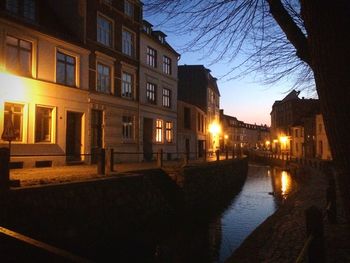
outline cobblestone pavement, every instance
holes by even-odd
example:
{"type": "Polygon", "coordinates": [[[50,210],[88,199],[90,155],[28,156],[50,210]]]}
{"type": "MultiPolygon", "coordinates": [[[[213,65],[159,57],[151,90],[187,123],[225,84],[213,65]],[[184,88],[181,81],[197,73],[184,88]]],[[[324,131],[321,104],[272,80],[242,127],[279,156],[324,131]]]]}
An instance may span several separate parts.
{"type": "MultiPolygon", "coordinates": [[[[312,205],[316,206],[324,212],[326,205],[326,191],[328,183],[324,176],[319,174],[308,175],[304,175],[299,185],[299,190],[293,195],[271,216],[253,232],[226,262],[251,263],[257,262],[272,263],[295,262],[303,246],[306,236],[304,211],[312,205]]],[[[325,234],[326,240],[325,245],[326,251],[326,262],[332,262],[343,263],[350,262],[350,245],[349,226],[341,214],[338,217],[339,224],[335,225],[331,225],[325,221],[325,234]]],[[[307,262],[307,256],[305,256],[302,262],[307,262]]]]}

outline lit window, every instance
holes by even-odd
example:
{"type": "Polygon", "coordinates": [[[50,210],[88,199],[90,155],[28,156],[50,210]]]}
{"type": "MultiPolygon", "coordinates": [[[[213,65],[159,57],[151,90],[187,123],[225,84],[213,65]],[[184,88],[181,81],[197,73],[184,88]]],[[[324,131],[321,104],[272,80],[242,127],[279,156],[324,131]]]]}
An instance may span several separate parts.
{"type": "Polygon", "coordinates": [[[6,103],[5,102],[4,109],[4,127],[7,127],[7,123],[11,120],[14,128],[15,138],[14,142],[15,141],[22,141],[23,125],[23,110],[24,106],[20,104],[6,103]]]}
{"type": "Polygon", "coordinates": [[[149,83],[148,81],[146,88],[146,93],[147,101],[154,104],[156,103],[156,85],[152,83],[149,83]]]}
{"type": "Polygon", "coordinates": [[[110,94],[111,92],[111,71],[110,67],[99,63],[97,65],[97,91],[110,94]]]}
{"type": "Polygon", "coordinates": [[[163,56],[163,72],[166,74],[171,75],[171,59],[169,57],[165,56],[163,56]]]}
{"type": "Polygon", "coordinates": [[[169,108],[170,108],[171,94],[171,90],[164,88],[163,91],[163,106],[169,108]]]}
{"type": "Polygon", "coordinates": [[[173,123],[169,121],[167,121],[166,124],[166,132],[165,137],[166,135],[166,140],[168,143],[172,143],[173,141],[173,123]]]}
{"type": "Polygon", "coordinates": [[[52,140],[52,108],[38,107],[36,107],[35,124],[35,142],[51,142],[52,140]]]}
{"type": "Polygon", "coordinates": [[[147,65],[148,65],[155,68],[157,67],[157,51],[154,49],[150,47],[147,47],[147,65]]]}
{"type": "Polygon", "coordinates": [[[122,37],[122,52],[127,55],[133,57],[134,55],[134,37],[133,33],[130,32],[126,30],[123,30],[122,37]]]}
{"type": "Polygon", "coordinates": [[[156,121],[156,142],[162,142],[163,140],[163,121],[158,119],[156,121]]]}
{"type": "Polygon", "coordinates": [[[133,117],[131,116],[123,116],[122,119],[122,135],[123,139],[133,139],[133,117]]]}
{"type": "Polygon", "coordinates": [[[122,97],[131,98],[132,98],[132,93],[133,87],[132,89],[133,78],[131,74],[123,72],[122,75],[122,94],[121,92],[122,97]]]}
{"type": "Polygon", "coordinates": [[[31,42],[14,37],[10,36],[6,36],[6,69],[11,72],[18,74],[27,76],[31,76],[32,62],[32,46],[31,42]]]}
{"type": "Polygon", "coordinates": [[[76,68],[76,59],[73,57],[63,53],[59,51],[57,51],[57,55],[56,74],[56,81],[57,83],[66,85],[71,86],[75,86],[76,82],[75,74],[76,68]]]}
{"type": "Polygon", "coordinates": [[[127,16],[132,17],[134,16],[134,7],[132,3],[130,1],[126,0],[124,2],[124,12],[127,16]]]}
{"type": "Polygon", "coordinates": [[[105,18],[101,16],[98,16],[97,19],[97,41],[102,44],[111,47],[112,45],[112,22],[105,18]]]}

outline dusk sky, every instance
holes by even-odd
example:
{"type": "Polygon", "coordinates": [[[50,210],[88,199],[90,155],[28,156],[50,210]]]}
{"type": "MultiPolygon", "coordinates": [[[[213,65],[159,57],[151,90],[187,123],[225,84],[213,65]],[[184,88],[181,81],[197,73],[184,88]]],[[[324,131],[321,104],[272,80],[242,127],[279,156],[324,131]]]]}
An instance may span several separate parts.
{"type": "MultiPolygon", "coordinates": [[[[184,36],[179,37],[175,34],[170,32],[172,28],[162,25],[157,24],[160,20],[154,16],[144,18],[154,25],[154,30],[160,30],[167,34],[167,42],[181,54],[181,58],[177,65],[185,65],[202,64],[211,70],[212,75],[218,79],[218,84],[221,95],[220,100],[220,108],[224,109],[224,113],[228,115],[234,116],[247,123],[265,124],[270,125],[270,113],[275,100],[283,99],[293,86],[293,80],[285,81],[270,85],[263,84],[260,80],[263,76],[254,74],[250,74],[238,79],[231,79],[235,74],[231,74],[225,77],[221,77],[229,72],[232,67],[237,66],[235,62],[229,63],[225,62],[211,64],[215,57],[211,57],[205,50],[201,52],[183,52],[182,49],[191,38],[184,36]]],[[[306,91],[302,91],[300,97],[307,98],[313,96],[306,91]]],[[[237,57],[235,61],[241,61],[242,57],[237,57]]]]}

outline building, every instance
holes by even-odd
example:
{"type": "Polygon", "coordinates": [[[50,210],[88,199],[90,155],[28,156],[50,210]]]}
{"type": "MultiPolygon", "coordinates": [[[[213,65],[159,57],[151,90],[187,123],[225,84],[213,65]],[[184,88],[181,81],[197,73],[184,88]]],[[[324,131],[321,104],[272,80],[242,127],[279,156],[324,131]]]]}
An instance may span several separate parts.
{"type": "Polygon", "coordinates": [[[186,109],[191,108],[191,107],[181,109],[180,107],[187,105],[192,105],[198,108],[194,111],[197,113],[196,119],[197,129],[199,124],[201,130],[198,135],[194,136],[198,139],[191,139],[179,129],[178,134],[178,150],[181,152],[189,148],[192,153],[192,150],[198,153],[205,150],[211,152],[219,149],[220,145],[220,135],[221,129],[219,124],[220,122],[220,116],[219,107],[220,95],[216,80],[210,73],[210,70],[201,65],[183,65],[178,67],[178,76],[179,80],[178,87],[178,94],[179,106],[178,123],[183,123],[185,116],[191,116],[193,112],[181,114],[180,112],[191,111],[186,109]],[[188,147],[187,142],[191,143],[188,147]],[[205,140],[202,135],[205,134],[205,140]]]}
{"type": "Polygon", "coordinates": [[[316,122],[316,150],[316,157],[321,159],[324,160],[331,160],[332,158],[327,136],[324,123],[323,117],[320,113],[315,116],[316,122]]]}
{"type": "Polygon", "coordinates": [[[166,155],[163,155],[170,159],[176,157],[177,145],[177,88],[177,62],[179,58],[179,54],[167,43],[165,34],[160,31],[154,31],[151,24],[147,21],[143,21],[143,28],[141,33],[140,42],[140,105],[139,109],[140,113],[140,148],[143,152],[143,159],[148,160],[155,156],[153,153],[162,149],[166,155]]]}
{"type": "Polygon", "coordinates": [[[253,148],[258,149],[262,149],[269,150],[270,142],[270,132],[269,128],[265,125],[261,125],[251,124],[239,121],[236,117],[225,115],[223,110],[220,110],[220,121],[222,129],[221,144],[221,149],[223,150],[227,148],[232,149],[232,148],[251,149],[253,148]]]}
{"type": "MultiPolygon", "coordinates": [[[[140,43],[140,31],[142,23],[142,10],[140,1],[85,0],[86,22],[86,44],[90,51],[89,64],[89,111],[91,122],[89,127],[91,142],[90,150],[93,155],[100,148],[111,148],[120,153],[115,155],[115,161],[136,161],[140,158],[133,153],[140,151],[139,144],[139,98],[139,85],[140,43]]],[[[66,10],[63,10],[62,18],[64,19],[66,10]]]]}
{"type": "MultiPolygon", "coordinates": [[[[279,101],[275,101],[272,107],[271,116],[271,129],[272,151],[279,153],[283,152],[286,153],[291,153],[293,144],[291,140],[292,133],[291,128],[301,122],[303,118],[306,118],[315,114],[318,112],[320,107],[318,99],[307,99],[303,98],[301,99],[298,97],[300,92],[293,90],[286,97],[279,101]]],[[[308,152],[312,152],[312,143],[304,141],[308,144],[308,152]]],[[[312,122],[308,126],[312,131],[312,122]]]]}
{"type": "MultiPolygon", "coordinates": [[[[63,164],[71,160],[67,155],[85,159],[79,155],[90,151],[90,139],[87,135],[90,123],[90,113],[88,108],[89,98],[89,84],[88,79],[90,51],[85,47],[83,34],[74,34],[74,28],[69,31],[62,21],[58,20],[53,8],[54,1],[32,1],[23,2],[13,1],[2,1],[0,8],[0,26],[1,30],[0,39],[0,81],[1,85],[0,90],[0,130],[2,134],[11,120],[14,128],[15,137],[12,142],[11,155],[22,155],[22,157],[11,157],[11,165],[15,167],[46,166],[63,164]]],[[[77,12],[73,20],[83,20],[84,15],[77,12]]],[[[7,142],[1,139],[0,146],[6,146],[7,142]]],[[[77,23],[75,29],[82,29],[83,25],[77,23]]]]}

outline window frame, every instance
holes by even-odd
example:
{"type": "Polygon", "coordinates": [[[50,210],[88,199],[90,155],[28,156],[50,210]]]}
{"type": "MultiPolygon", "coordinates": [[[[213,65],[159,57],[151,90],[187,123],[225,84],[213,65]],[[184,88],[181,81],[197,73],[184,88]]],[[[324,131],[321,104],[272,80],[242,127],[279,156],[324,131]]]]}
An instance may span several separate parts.
{"type": "MultiPolygon", "coordinates": [[[[114,24],[113,20],[106,16],[98,12],[97,14],[96,25],[96,39],[97,43],[101,44],[107,47],[112,48],[114,47],[114,24]],[[103,28],[99,23],[99,19],[101,19],[107,21],[110,25],[109,31],[110,29],[109,36],[109,42],[110,43],[106,44],[103,39],[99,39],[101,38],[99,32],[99,30],[101,30],[103,28]]],[[[102,32],[106,31],[103,29],[103,31],[100,31],[101,32],[102,32]]]]}
{"type": "Polygon", "coordinates": [[[163,55],[163,73],[168,74],[166,75],[171,75],[172,73],[172,61],[170,57],[163,55]]]}
{"type": "Polygon", "coordinates": [[[34,47],[33,42],[13,35],[9,34],[5,36],[5,66],[8,71],[23,76],[29,77],[33,77],[33,53],[34,47]],[[16,67],[11,69],[8,65],[7,66],[9,57],[10,57],[8,53],[10,49],[11,48],[16,49],[16,67]],[[27,72],[23,71],[21,66],[22,62],[21,57],[22,52],[26,52],[29,57],[28,66],[28,70],[27,72]],[[8,43],[8,38],[11,38],[16,40],[17,44],[15,45],[8,43]],[[28,49],[22,46],[21,48],[21,45],[22,42],[26,43],[30,45],[30,49],[28,49]]]}
{"type": "Polygon", "coordinates": [[[127,0],[124,0],[124,14],[128,17],[133,18],[134,16],[134,14],[135,10],[134,5],[131,1],[127,0]]]}
{"type": "Polygon", "coordinates": [[[123,114],[121,119],[122,121],[122,132],[121,136],[124,141],[133,141],[135,137],[135,119],[133,115],[123,114]]]}
{"type": "Polygon", "coordinates": [[[136,55],[136,34],[132,31],[124,27],[122,29],[122,54],[127,55],[125,56],[133,57],[133,59],[136,55]],[[126,32],[131,38],[132,39],[126,39],[126,32]]]}
{"type": "Polygon", "coordinates": [[[113,71],[112,66],[107,63],[101,62],[102,61],[97,61],[96,64],[96,91],[101,93],[111,95],[112,93],[112,83],[113,71]],[[100,77],[99,70],[99,66],[103,67],[104,68],[108,68],[109,70],[109,82],[108,80],[109,86],[109,90],[105,91],[100,88],[99,83],[101,83],[101,81],[99,81],[99,75],[100,77]]]}
{"type": "Polygon", "coordinates": [[[163,143],[164,139],[163,141],[163,120],[160,119],[156,119],[155,126],[155,142],[158,143],[163,143]]]}
{"type": "Polygon", "coordinates": [[[162,106],[166,108],[171,108],[171,90],[167,88],[163,88],[162,93],[162,106]]]}
{"type": "Polygon", "coordinates": [[[55,79],[56,83],[67,86],[72,87],[77,87],[78,85],[78,73],[77,71],[78,57],[70,53],[60,49],[56,49],[56,66],[55,79]],[[59,62],[64,63],[65,67],[65,70],[64,81],[60,82],[59,80],[58,82],[58,64],[59,60],[58,57],[58,53],[59,53],[65,56],[65,60],[63,62],[62,60],[59,62]],[[74,67],[73,71],[74,75],[74,80],[72,85],[69,85],[67,82],[67,65],[73,65],[74,67]],[[74,64],[70,63],[68,63],[67,64],[66,57],[70,57],[74,59],[74,64]]]}
{"type": "Polygon", "coordinates": [[[157,85],[151,82],[147,82],[146,85],[146,99],[148,103],[155,104],[156,106],[157,102],[157,85]]]}
{"type": "Polygon", "coordinates": [[[6,113],[10,111],[7,110],[6,109],[6,104],[12,108],[10,110],[12,113],[12,118],[11,120],[15,128],[16,123],[15,120],[15,116],[20,116],[20,123],[19,134],[18,139],[12,140],[12,142],[15,142],[20,143],[24,141],[24,129],[25,119],[24,121],[25,113],[25,105],[20,103],[14,102],[9,102],[5,101],[4,103],[3,120],[3,130],[5,127],[6,117],[6,113]],[[18,112],[14,111],[15,106],[16,107],[20,107],[22,111],[18,112]]]}
{"type": "Polygon", "coordinates": [[[121,89],[121,97],[128,99],[133,99],[134,97],[134,81],[135,77],[134,74],[131,73],[127,71],[123,70],[122,69],[122,73],[121,82],[122,82],[121,89]],[[129,84],[130,90],[130,96],[124,95],[124,86],[128,84],[129,84]],[[126,82],[124,79],[124,75],[126,75],[130,76],[130,82],[126,82]]]}
{"type": "Polygon", "coordinates": [[[55,141],[55,128],[56,116],[56,112],[55,107],[46,106],[42,105],[36,105],[35,109],[35,113],[34,132],[34,142],[37,143],[54,143],[55,141]],[[49,127],[50,131],[49,132],[50,139],[49,140],[41,139],[38,140],[37,137],[38,119],[37,112],[38,108],[45,109],[49,109],[51,114],[48,127],[49,127]]]}
{"type": "Polygon", "coordinates": [[[146,56],[147,65],[153,68],[157,68],[157,50],[149,46],[147,46],[146,56]]]}
{"type": "Polygon", "coordinates": [[[165,126],[165,139],[167,143],[173,143],[174,141],[174,137],[173,130],[174,132],[173,123],[172,121],[166,121],[165,126]]]}

